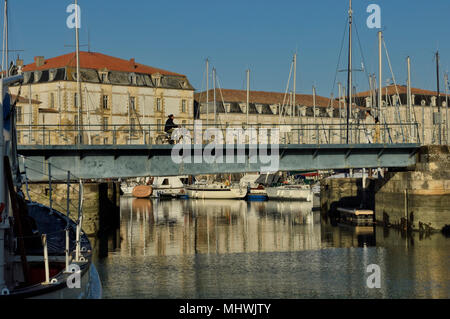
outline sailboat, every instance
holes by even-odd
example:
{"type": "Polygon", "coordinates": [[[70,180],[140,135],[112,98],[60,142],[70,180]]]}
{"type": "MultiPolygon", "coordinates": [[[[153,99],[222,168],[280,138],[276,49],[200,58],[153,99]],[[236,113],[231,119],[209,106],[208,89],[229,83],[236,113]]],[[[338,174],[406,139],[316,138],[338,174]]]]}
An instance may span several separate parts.
{"type": "Polygon", "coordinates": [[[310,185],[298,183],[293,180],[288,180],[280,184],[281,178],[278,174],[263,174],[255,181],[258,183],[265,186],[265,190],[267,194],[268,200],[284,200],[305,201],[309,202],[313,200],[313,193],[310,185]]]}
{"type": "Polygon", "coordinates": [[[199,183],[185,187],[186,193],[187,196],[192,199],[244,199],[247,194],[247,188],[240,185],[231,185],[228,182],[224,183],[215,182],[213,183],[203,183],[199,182],[199,183]]]}
{"type": "MultiPolygon", "coordinates": [[[[31,200],[29,195],[27,200],[23,190],[25,181],[26,194],[29,194],[28,184],[26,176],[26,164],[20,167],[17,152],[17,146],[15,120],[15,101],[11,106],[8,88],[13,85],[20,84],[23,80],[23,75],[9,76],[8,68],[2,75],[0,87],[0,104],[3,111],[9,114],[8,119],[0,118],[0,299],[9,298],[32,298],[63,299],[97,298],[101,297],[101,286],[98,275],[92,262],[92,248],[88,238],[81,228],[83,217],[83,209],[82,182],[78,186],[78,217],[76,222],[54,208],[52,204],[52,193],[50,163],[48,173],[49,179],[50,205],[46,206],[31,200]]],[[[5,0],[5,30],[7,35],[8,12],[7,0],[5,0]]],[[[6,60],[8,61],[6,44],[6,60]]],[[[70,209],[68,203],[68,214],[70,209]]]]}

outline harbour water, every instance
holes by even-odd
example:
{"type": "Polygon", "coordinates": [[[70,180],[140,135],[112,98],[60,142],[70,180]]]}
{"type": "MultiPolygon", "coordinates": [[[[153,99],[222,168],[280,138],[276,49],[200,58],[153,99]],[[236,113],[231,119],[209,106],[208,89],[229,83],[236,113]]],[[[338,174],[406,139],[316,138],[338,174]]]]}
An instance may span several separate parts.
{"type": "Polygon", "coordinates": [[[251,202],[228,200],[173,200],[167,201],[121,198],[120,222],[99,238],[91,239],[96,248],[94,261],[101,279],[104,298],[258,298],[278,298],[282,299],[299,298],[450,298],[450,239],[440,234],[421,236],[417,233],[407,234],[395,230],[378,227],[353,227],[334,225],[317,211],[312,211],[312,204],[303,202],[251,202]],[[366,267],[373,264],[380,266],[380,288],[369,288],[366,281],[371,274],[366,267]]]}

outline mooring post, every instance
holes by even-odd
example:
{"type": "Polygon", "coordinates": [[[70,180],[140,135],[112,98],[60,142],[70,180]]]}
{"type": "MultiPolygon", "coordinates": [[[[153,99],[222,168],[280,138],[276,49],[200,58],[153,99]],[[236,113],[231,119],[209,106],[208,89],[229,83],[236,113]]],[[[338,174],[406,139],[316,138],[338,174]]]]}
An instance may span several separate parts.
{"type": "Polygon", "coordinates": [[[48,255],[47,240],[47,236],[48,235],[44,234],[42,236],[42,241],[44,256],[45,274],[45,282],[47,285],[50,281],[49,274],[49,268],[48,255]]]}

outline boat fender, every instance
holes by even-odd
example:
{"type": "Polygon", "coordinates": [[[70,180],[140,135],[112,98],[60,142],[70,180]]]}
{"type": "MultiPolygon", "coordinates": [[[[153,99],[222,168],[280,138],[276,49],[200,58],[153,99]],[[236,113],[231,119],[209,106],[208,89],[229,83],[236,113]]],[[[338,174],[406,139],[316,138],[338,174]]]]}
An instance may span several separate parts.
{"type": "Polygon", "coordinates": [[[1,295],[5,296],[6,295],[10,295],[10,292],[8,288],[3,288],[1,292],[1,295]]]}
{"type": "Polygon", "coordinates": [[[51,284],[57,284],[58,282],[59,281],[55,278],[54,277],[51,281],[51,284]]]}

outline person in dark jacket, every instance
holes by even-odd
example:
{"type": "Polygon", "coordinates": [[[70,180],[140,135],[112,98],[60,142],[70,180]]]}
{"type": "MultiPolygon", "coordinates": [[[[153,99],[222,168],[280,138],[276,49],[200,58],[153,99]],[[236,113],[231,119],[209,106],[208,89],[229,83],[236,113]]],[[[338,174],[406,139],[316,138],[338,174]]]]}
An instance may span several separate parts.
{"type": "Polygon", "coordinates": [[[166,122],[165,127],[164,129],[165,133],[169,135],[169,144],[174,144],[175,142],[171,139],[170,135],[173,133],[174,129],[180,127],[174,123],[174,116],[175,115],[171,114],[168,116],[168,120],[166,122]]]}
{"type": "Polygon", "coordinates": [[[169,134],[171,134],[175,128],[178,128],[178,124],[177,126],[174,122],[174,115],[172,114],[171,113],[168,117],[168,119],[165,124],[165,128],[164,131],[169,134]]]}

